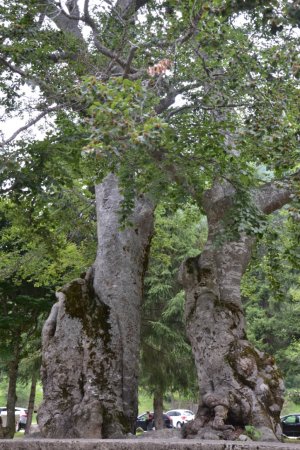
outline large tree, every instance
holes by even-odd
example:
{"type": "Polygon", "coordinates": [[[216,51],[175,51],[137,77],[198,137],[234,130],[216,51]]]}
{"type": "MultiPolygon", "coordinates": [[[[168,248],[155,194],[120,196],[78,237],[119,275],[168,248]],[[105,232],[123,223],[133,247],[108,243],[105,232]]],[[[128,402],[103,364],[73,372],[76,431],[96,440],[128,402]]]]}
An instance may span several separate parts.
{"type": "MultiPolygon", "coordinates": [[[[109,172],[104,181],[96,187],[99,247],[95,264],[86,277],[76,281],[65,287],[58,294],[59,301],[55,306],[44,328],[43,337],[44,353],[42,375],[44,383],[44,402],[39,412],[39,423],[44,436],[107,436],[132,430],[137,411],[137,374],[138,370],[140,307],[142,295],[142,283],[152,229],[153,215],[153,203],[143,195],[137,196],[131,209],[130,219],[132,226],[120,230],[119,211],[123,200],[116,175],[109,172]],[[70,347],[68,331],[71,327],[74,345],[70,347]],[[74,364],[77,359],[78,370],[74,372],[74,364]]],[[[84,4],[84,10],[80,13],[76,0],[62,5],[52,1],[34,2],[11,2],[9,9],[2,5],[1,12],[4,18],[1,62],[4,68],[3,77],[7,78],[7,69],[14,85],[14,93],[8,93],[4,101],[8,113],[11,108],[11,103],[19,94],[17,89],[25,82],[31,83],[40,90],[38,102],[42,111],[24,127],[55,110],[67,110],[79,117],[86,115],[84,100],[79,99],[75,86],[83,75],[99,74],[104,77],[116,68],[111,63],[116,61],[125,77],[127,71],[131,73],[131,50],[126,38],[126,49],[119,50],[132,17],[144,2],[119,1],[109,12],[100,10],[92,17],[87,0],[84,4]],[[107,26],[107,38],[115,33],[111,50],[102,42],[100,36],[107,26]],[[93,35],[93,39],[84,39],[79,23],[87,25],[93,35]],[[124,60],[116,55],[120,51],[130,56],[124,60]],[[32,46],[36,54],[29,58],[28,51],[32,46]],[[10,33],[8,22],[13,23],[14,32],[10,33]],[[14,39],[19,32],[19,43],[14,39]],[[16,44],[17,51],[12,52],[16,44]]],[[[5,147],[11,141],[9,137],[3,144],[5,156],[5,169],[17,159],[12,149],[5,147]]],[[[16,173],[2,189],[7,192],[15,190],[20,178],[16,173]]],[[[28,189],[28,184],[22,182],[22,189],[28,189]]],[[[66,165],[65,157],[60,160],[66,165]]]]}
{"type": "MultiPolygon", "coordinates": [[[[242,231],[238,231],[237,236],[232,239],[226,238],[226,227],[231,231],[234,224],[228,219],[230,212],[238,214],[233,205],[238,193],[230,183],[216,184],[204,194],[204,203],[208,219],[209,229],[208,241],[202,253],[198,257],[188,259],[183,266],[181,273],[181,280],[186,290],[186,300],[185,311],[188,335],[193,347],[198,374],[201,399],[195,422],[187,427],[187,433],[196,434],[204,437],[213,430],[216,436],[229,438],[234,427],[255,426],[260,432],[263,440],[273,440],[275,435],[279,438],[281,434],[279,418],[283,402],[283,382],[280,372],[271,356],[257,350],[247,339],[240,290],[241,279],[249,262],[254,241],[254,237],[242,231]],[[225,236],[225,242],[216,243],[221,236],[225,236]]],[[[287,188],[279,187],[269,182],[253,192],[253,202],[255,207],[265,214],[269,214],[290,201],[291,191],[287,188]]]]}
{"type": "MultiPolygon", "coordinates": [[[[98,250],[95,264],[86,276],[67,285],[58,294],[58,300],[44,328],[44,402],[39,414],[41,430],[45,436],[113,436],[132,429],[136,414],[140,316],[143,277],[152,230],[154,204],[164,192],[181,200],[191,194],[207,213],[209,226],[209,238],[202,256],[187,264],[183,279],[187,292],[186,314],[198,371],[202,400],[193,432],[207,422],[218,430],[227,426],[263,423],[273,433],[278,422],[281,399],[281,379],[266,357],[257,354],[246,341],[239,295],[239,279],[245,269],[253,240],[247,233],[257,233],[257,216],[271,212],[291,199],[292,188],[267,184],[255,174],[259,164],[267,164],[274,178],[288,175],[295,168],[298,105],[296,82],[300,70],[293,27],[298,22],[297,2],[261,1],[202,1],[176,2],[120,0],[92,9],[85,0],[81,9],[78,0],[59,2],[51,0],[23,2],[11,0],[0,8],[3,16],[1,51],[3,101],[8,113],[21,104],[20,87],[26,82],[39,88],[35,105],[39,111],[24,128],[49,114],[56,114],[56,124],[76,122],[73,140],[87,140],[84,152],[86,176],[95,183],[98,224],[98,250]],[[270,370],[275,383],[270,392],[261,384],[267,395],[257,392],[257,383],[248,380],[243,370],[255,369],[254,361],[259,367],[261,375],[270,370]],[[202,312],[211,315],[204,330],[197,323],[202,312]],[[184,95],[183,104],[170,108],[178,94],[184,95]],[[245,391],[246,400],[238,403],[237,392],[245,391]],[[236,354],[241,358],[241,369],[235,369],[236,354]],[[204,374],[205,368],[216,375],[216,381],[204,374]],[[206,348],[210,348],[211,360],[202,356],[206,348]],[[253,356],[243,360],[243,350],[253,356]]],[[[3,142],[4,164],[9,167],[16,154],[9,146],[17,132],[3,142]]],[[[20,180],[18,174],[8,180],[5,190],[13,189],[20,180]]]]}

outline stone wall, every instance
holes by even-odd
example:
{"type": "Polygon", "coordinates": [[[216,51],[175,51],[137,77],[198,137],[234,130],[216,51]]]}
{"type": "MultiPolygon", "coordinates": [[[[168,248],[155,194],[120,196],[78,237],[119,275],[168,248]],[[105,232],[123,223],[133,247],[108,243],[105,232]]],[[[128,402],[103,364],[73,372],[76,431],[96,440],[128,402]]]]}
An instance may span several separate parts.
{"type": "Polygon", "coordinates": [[[4,440],[0,440],[0,450],[300,450],[300,444],[257,442],[204,441],[194,440],[184,440],[180,439],[172,440],[144,439],[135,438],[131,439],[114,440],[82,439],[26,439],[4,440]]]}

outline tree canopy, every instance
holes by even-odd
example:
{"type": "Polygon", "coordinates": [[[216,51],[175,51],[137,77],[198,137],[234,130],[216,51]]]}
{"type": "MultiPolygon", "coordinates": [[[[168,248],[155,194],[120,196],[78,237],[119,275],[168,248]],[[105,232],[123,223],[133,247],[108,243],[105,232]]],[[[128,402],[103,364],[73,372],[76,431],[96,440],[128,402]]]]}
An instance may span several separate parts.
{"type": "MultiPolygon", "coordinates": [[[[59,150],[55,150],[51,142],[52,159],[65,168],[80,156],[80,140],[86,139],[85,156],[90,161],[88,172],[90,177],[99,181],[111,170],[118,172],[129,197],[131,191],[158,189],[166,178],[197,194],[217,175],[229,177],[235,183],[247,186],[257,179],[256,167],[263,163],[274,174],[281,176],[294,167],[298,159],[298,52],[297,15],[293,2],[268,1],[234,2],[185,2],[179,5],[175,2],[144,2],[133,20],[126,18],[124,2],[102,8],[97,4],[91,9],[86,1],[83,10],[74,2],[58,5],[50,0],[43,2],[12,2],[2,7],[2,103],[6,109],[6,117],[19,107],[22,99],[22,86],[32,86],[36,94],[25,107],[25,114],[35,109],[45,115],[52,110],[56,121],[70,128],[64,119],[66,112],[69,119],[77,123],[72,135],[64,130],[64,145],[60,139],[59,150]],[[177,107],[170,108],[179,94],[184,101],[177,107]]],[[[12,156],[4,142],[4,166],[12,165],[12,156]]],[[[134,7],[134,2],[128,2],[128,8],[134,7]]]]}

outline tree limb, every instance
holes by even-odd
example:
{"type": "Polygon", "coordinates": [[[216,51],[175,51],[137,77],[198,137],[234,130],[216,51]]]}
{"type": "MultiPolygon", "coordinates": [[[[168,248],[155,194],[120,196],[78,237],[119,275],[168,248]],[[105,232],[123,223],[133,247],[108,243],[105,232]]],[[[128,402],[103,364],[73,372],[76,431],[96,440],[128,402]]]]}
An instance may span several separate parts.
{"type": "Polygon", "coordinates": [[[151,0],[118,0],[114,9],[118,12],[119,12],[121,16],[123,19],[127,19],[131,17],[134,14],[142,7],[147,4],[151,0]]]}
{"type": "MultiPolygon", "coordinates": [[[[118,54],[101,44],[98,37],[99,32],[97,26],[95,22],[92,18],[89,13],[89,0],[85,0],[84,7],[84,16],[74,16],[70,15],[60,7],[56,4],[50,0],[44,0],[45,8],[44,12],[56,25],[60,30],[71,33],[82,42],[86,43],[78,26],[78,23],[80,20],[86,23],[92,29],[94,43],[96,48],[100,53],[119,64],[124,70],[127,66],[127,62],[121,59],[118,54]],[[53,10],[49,10],[49,6],[51,6],[53,10]]],[[[131,69],[130,72],[136,72],[131,69]]]]}
{"type": "Polygon", "coordinates": [[[167,93],[167,95],[162,99],[161,100],[157,106],[156,105],[155,111],[159,114],[163,113],[166,110],[174,103],[177,95],[181,94],[190,90],[195,89],[202,86],[202,84],[197,82],[197,83],[191,85],[183,86],[180,88],[176,89],[172,86],[167,93]]]}
{"type": "Polygon", "coordinates": [[[56,3],[52,0],[43,0],[42,4],[44,7],[43,11],[46,16],[55,23],[58,28],[63,31],[71,33],[73,35],[81,41],[84,42],[84,40],[81,31],[78,26],[78,18],[76,21],[68,17],[67,13],[63,12],[62,8],[58,7],[56,3]]]}
{"type": "Polygon", "coordinates": [[[32,126],[35,124],[44,117],[50,113],[58,110],[62,107],[57,105],[48,108],[40,113],[39,115],[29,121],[23,126],[21,127],[12,134],[8,139],[4,140],[0,143],[0,147],[4,147],[6,145],[10,143],[22,132],[27,130],[32,126]]]}
{"type": "MultiPolygon", "coordinates": [[[[94,36],[94,43],[98,51],[104,55],[105,56],[116,62],[118,64],[125,70],[127,66],[127,62],[121,59],[118,55],[118,54],[110,50],[101,44],[96,35],[95,33],[94,36]]],[[[130,72],[136,72],[136,69],[130,69],[130,72]]]]}
{"type": "Polygon", "coordinates": [[[28,78],[28,75],[21,69],[15,66],[8,61],[2,57],[0,55],[0,63],[1,63],[11,70],[13,72],[18,74],[24,78],[28,78]]]}
{"type": "Polygon", "coordinates": [[[255,201],[257,206],[261,209],[264,214],[270,214],[275,211],[279,209],[283,206],[291,201],[293,196],[293,190],[291,185],[293,181],[300,181],[300,170],[290,176],[285,178],[285,179],[268,183],[265,184],[255,191],[255,201]]]}
{"type": "Polygon", "coordinates": [[[133,59],[134,57],[134,55],[138,48],[137,46],[132,46],[129,53],[126,63],[126,68],[125,66],[124,71],[123,78],[127,78],[125,77],[130,73],[131,69],[130,67],[133,59]]]}
{"type": "Polygon", "coordinates": [[[0,56],[0,63],[1,63],[8,68],[13,72],[19,75],[26,81],[35,85],[43,88],[47,91],[49,87],[48,84],[44,81],[35,77],[34,77],[20,68],[16,66],[9,61],[0,56]]]}
{"type": "MultiPolygon", "coordinates": [[[[66,3],[66,5],[70,14],[79,17],[80,14],[78,4],[78,0],[67,0],[66,3]]],[[[61,0],[60,0],[60,4],[61,2],[61,0]]]]}
{"type": "MultiPolygon", "coordinates": [[[[91,28],[93,35],[94,45],[99,52],[108,58],[116,62],[124,71],[125,77],[130,73],[135,73],[138,71],[130,67],[134,54],[135,50],[131,49],[128,57],[126,61],[120,58],[119,55],[102,44],[99,39],[99,31],[96,23],[91,16],[89,12],[89,0],[84,0],[84,7],[83,16],[80,16],[78,7],[77,0],[69,0],[68,5],[69,12],[75,11],[75,14],[69,14],[61,7],[61,2],[57,3],[52,0],[44,0],[45,9],[44,12],[56,25],[60,30],[71,33],[82,42],[85,42],[82,35],[81,31],[78,26],[78,22],[82,21],[91,28]]],[[[114,10],[121,13],[122,17],[126,17],[130,14],[134,13],[148,2],[150,0],[119,0],[114,8],[114,10]]]]}
{"type": "Polygon", "coordinates": [[[191,25],[184,35],[176,40],[176,45],[179,46],[181,45],[190,39],[194,34],[197,26],[203,14],[205,8],[201,7],[200,11],[197,13],[193,19],[191,19],[191,25]]]}

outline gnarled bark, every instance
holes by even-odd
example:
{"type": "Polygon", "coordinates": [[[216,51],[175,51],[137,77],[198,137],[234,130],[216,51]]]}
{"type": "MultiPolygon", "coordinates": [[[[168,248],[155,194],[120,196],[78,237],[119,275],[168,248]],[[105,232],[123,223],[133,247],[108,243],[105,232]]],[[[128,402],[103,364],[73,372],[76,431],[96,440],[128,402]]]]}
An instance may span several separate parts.
{"type": "MultiPolygon", "coordinates": [[[[261,440],[275,440],[280,437],[279,417],[283,402],[283,382],[273,358],[259,351],[247,340],[244,317],[241,303],[240,288],[241,279],[250,259],[254,239],[242,233],[235,241],[226,241],[222,244],[217,244],[217,240],[226,233],[225,223],[224,219],[233,206],[236,191],[229,183],[217,184],[205,193],[203,201],[207,215],[209,230],[208,239],[203,252],[197,257],[188,259],[182,266],[180,277],[186,292],[185,317],[188,336],[191,342],[196,364],[200,391],[200,402],[195,421],[186,425],[185,434],[190,437],[235,439],[235,428],[251,425],[261,431],[261,440]]],[[[253,198],[258,208],[265,213],[269,213],[287,203],[290,197],[289,190],[269,184],[254,193],[253,198]]]]}
{"type": "Polygon", "coordinates": [[[57,294],[58,300],[45,324],[43,332],[43,351],[42,378],[44,390],[44,399],[38,414],[40,428],[43,435],[49,437],[116,437],[133,430],[134,424],[137,414],[137,391],[140,326],[140,312],[143,284],[143,278],[153,226],[153,206],[144,196],[137,199],[131,219],[133,226],[121,231],[119,223],[119,211],[122,198],[119,191],[117,179],[114,175],[109,175],[96,189],[96,198],[98,222],[98,253],[93,267],[84,278],[75,280],[61,289],[57,294]]]}

